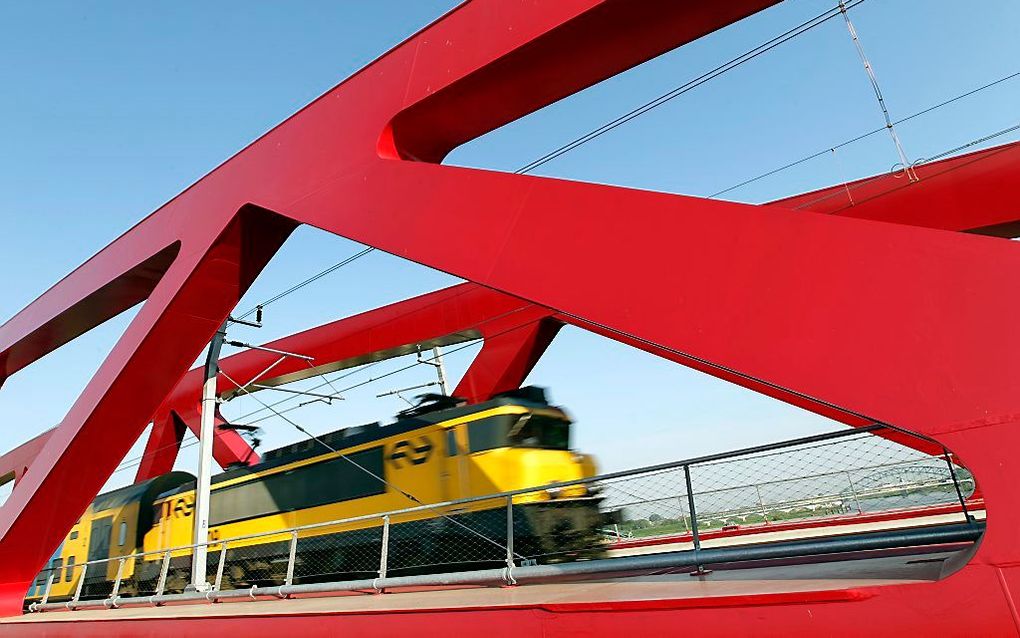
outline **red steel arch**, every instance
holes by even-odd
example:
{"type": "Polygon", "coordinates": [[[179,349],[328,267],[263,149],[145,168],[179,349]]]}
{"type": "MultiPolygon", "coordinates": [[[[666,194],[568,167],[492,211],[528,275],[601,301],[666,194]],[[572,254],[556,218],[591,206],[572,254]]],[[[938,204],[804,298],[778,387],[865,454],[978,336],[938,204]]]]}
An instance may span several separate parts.
{"type": "Polygon", "coordinates": [[[721,608],[674,609],[692,621],[736,631],[771,625],[793,632],[855,633],[846,614],[865,614],[878,634],[934,625],[947,632],[1003,635],[1017,631],[1011,590],[1020,585],[1016,542],[1020,497],[1014,489],[1020,408],[1020,340],[1009,338],[1020,313],[1014,287],[1020,256],[1014,243],[951,230],[1006,228],[1020,218],[1011,189],[1017,169],[1012,148],[947,172],[922,165],[916,185],[899,181],[850,211],[752,205],[436,165],[450,149],[513,119],[772,4],[767,0],[714,3],[668,0],[551,0],[530,2],[475,0],[462,5],[324,95],[143,220],[0,327],[0,377],[5,378],[142,299],[140,311],[0,510],[0,610],[16,614],[31,579],[257,275],[297,224],[307,223],[535,304],[620,340],[661,352],[776,396],[864,415],[935,437],[959,454],[982,484],[990,524],[979,549],[959,573],[938,583],[875,588],[781,601],[738,599],[721,608]],[[443,247],[428,237],[442,227],[443,247]]]}

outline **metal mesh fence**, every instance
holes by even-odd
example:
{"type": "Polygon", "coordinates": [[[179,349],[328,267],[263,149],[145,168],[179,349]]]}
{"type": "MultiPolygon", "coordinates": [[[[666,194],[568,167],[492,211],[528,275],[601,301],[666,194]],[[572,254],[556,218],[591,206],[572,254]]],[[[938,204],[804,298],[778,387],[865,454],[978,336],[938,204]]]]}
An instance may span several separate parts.
{"type": "Polygon", "coordinates": [[[447,570],[454,565],[459,569],[478,569],[505,564],[507,537],[506,513],[499,501],[484,501],[458,510],[435,512],[423,511],[416,520],[394,519],[390,532],[388,555],[388,574],[395,576],[447,570]]]}
{"type": "Polygon", "coordinates": [[[683,468],[673,468],[638,476],[628,476],[599,483],[600,493],[603,499],[600,505],[606,511],[615,514],[612,532],[622,536],[644,536],[685,533],[691,531],[691,523],[685,477],[683,468]]]}
{"type": "MultiPolygon", "coordinates": [[[[845,516],[958,504],[960,496],[970,499],[976,486],[968,470],[937,457],[868,432],[836,439],[689,465],[699,532],[740,526],[763,525],[817,518],[845,516]]],[[[616,512],[620,520],[605,531],[624,537],[648,537],[691,532],[690,506],[683,467],[650,474],[602,482],[605,508],[616,512]]]]}
{"type": "Polygon", "coordinates": [[[383,520],[373,521],[370,527],[353,530],[331,529],[317,531],[316,535],[299,537],[296,546],[293,583],[352,580],[376,577],[380,569],[383,532],[383,520]]]}
{"type": "MultiPolygon", "coordinates": [[[[851,517],[898,510],[922,512],[932,506],[958,505],[976,492],[971,473],[957,465],[869,432],[858,432],[823,440],[769,446],[759,450],[603,476],[568,485],[554,485],[509,494],[387,513],[374,516],[209,543],[205,581],[224,590],[292,584],[347,581],[489,568],[572,561],[608,557],[619,539],[690,541],[694,525],[700,533],[750,526],[769,526],[813,519],[851,517]]],[[[112,596],[135,597],[184,592],[189,583],[193,548],[178,548],[172,551],[74,566],[55,558],[34,582],[28,598],[40,601],[52,574],[49,600],[101,600],[112,596]]]]}

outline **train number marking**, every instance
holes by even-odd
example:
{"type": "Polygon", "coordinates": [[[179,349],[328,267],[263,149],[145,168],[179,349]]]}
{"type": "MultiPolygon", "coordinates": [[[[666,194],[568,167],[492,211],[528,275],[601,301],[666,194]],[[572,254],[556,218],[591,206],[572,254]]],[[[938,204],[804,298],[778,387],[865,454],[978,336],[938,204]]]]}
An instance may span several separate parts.
{"type": "Polygon", "coordinates": [[[183,498],[175,500],[173,507],[173,514],[175,518],[190,517],[194,508],[194,504],[191,500],[183,498]]]}
{"type": "Polygon", "coordinates": [[[425,463],[430,457],[433,447],[429,438],[425,436],[420,436],[417,441],[411,440],[402,440],[395,443],[389,456],[390,462],[397,468],[407,465],[402,461],[408,461],[413,465],[419,465],[425,463]]]}

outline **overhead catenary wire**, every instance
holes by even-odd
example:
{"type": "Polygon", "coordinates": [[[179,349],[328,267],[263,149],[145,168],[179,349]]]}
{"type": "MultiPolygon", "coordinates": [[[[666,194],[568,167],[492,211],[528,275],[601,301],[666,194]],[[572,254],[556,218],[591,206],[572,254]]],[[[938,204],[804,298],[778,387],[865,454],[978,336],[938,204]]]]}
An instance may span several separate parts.
{"type": "MultiPolygon", "coordinates": [[[[172,448],[187,449],[198,444],[198,439],[194,438],[188,442],[179,444],[172,443],[147,451],[139,456],[124,460],[113,472],[117,473],[139,466],[144,459],[172,448]]],[[[386,360],[380,360],[348,372],[334,379],[333,382],[358,373],[365,369],[382,364],[386,360]]],[[[292,395],[268,405],[273,407],[298,399],[292,395]]],[[[328,386],[327,382],[311,387],[311,391],[328,386]]],[[[223,434],[218,430],[214,432],[214,437],[219,437],[223,434]]],[[[249,414],[255,414],[263,412],[264,408],[249,414]]],[[[234,419],[238,421],[247,417],[246,415],[234,419]]],[[[189,430],[186,434],[190,434],[189,430]]]]}
{"type": "MultiPolygon", "coordinates": [[[[767,171],[711,194],[706,198],[714,198],[784,171],[824,155],[832,151],[851,145],[887,130],[885,126],[881,126],[874,129],[825,148],[773,169],[767,171]]],[[[1006,82],[1020,77],[1020,71],[1014,72],[925,108],[893,122],[893,126],[901,124],[943,108],[958,101],[969,97],[1006,82]]]]}
{"type": "MultiPolygon", "coordinates": [[[[340,392],[347,392],[354,389],[359,388],[417,367],[430,361],[429,359],[423,359],[411,363],[402,367],[345,387],[340,390],[340,392]]],[[[279,412],[273,411],[274,413],[252,420],[246,422],[250,424],[256,424],[279,415],[285,413],[295,410],[302,406],[298,405],[279,412]]],[[[461,350],[478,345],[479,340],[473,340],[455,348],[446,351],[445,355],[454,354],[461,350]]],[[[313,387],[312,390],[323,387],[326,384],[321,384],[313,387]]],[[[238,420],[244,420],[243,416],[238,420]]],[[[267,406],[265,409],[272,409],[267,406]]],[[[265,410],[260,410],[256,412],[261,412],[265,410]]]]}
{"type": "MultiPolygon", "coordinates": [[[[198,438],[192,438],[189,442],[179,444],[172,443],[147,451],[139,456],[124,460],[114,471],[115,474],[139,466],[144,459],[156,454],[173,448],[186,449],[198,444],[198,438]]],[[[269,404],[264,407],[232,419],[236,422],[243,421],[248,417],[274,408],[282,404],[297,400],[298,396],[290,396],[269,404]]],[[[364,371],[364,370],[384,363],[387,360],[380,360],[350,371],[331,380],[334,383],[345,378],[364,371]]],[[[326,381],[320,384],[313,386],[308,390],[313,391],[330,385],[330,381],[326,381]]],[[[250,426],[272,417],[276,414],[271,414],[266,417],[249,422],[250,426]]],[[[286,413],[304,406],[303,403],[280,412],[286,413]]],[[[219,430],[213,433],[215,437],[223,436],[219,430]]],[[[415,366],[408,366],[395,372],[403,371],[415,366]]],[[[340,394],[343,390],[337,390],[334,394],[340,394]]],[[[475,346],[477,340],[470,343],[475,346]]],[[[353,388],[364,384],[356,384],[353,388]]],[[[388,374],[378,378],[385,378],[388,374]]]]}
{"type": "Polygon", "coordinates": [[[543,165],[664,104],[704,84],[817,27],[842,14],[842,12],[862,4],[866,0],[852,0],[847,3],[838,5],[784,32],[701,75],[647,102],[530,162],[514,172],[518,174],[528,173],[543,165]]]}
{"type": "MultiPolygon", "coordinates": [[[[1020,130],[1020,124],[1016,124],[939,153],[928,158],[923,158],[914,162],[911,168],[917,168],[980,144],[1002,136],[1012,132],[1020,130]]],[[[834,190],[825,194],[796,206],[793,210],[802,210],[833,198],[842,196],[844,190],[834,190]]],[[[888,176],[885,172],[860,180],[854,184],[844,185],[847,194],[873,183],[878,180],[888,176]]],[[[871,196],[869,200],[884,196],[900,187],[893,188],[871,196]]],[[[990,156],[973,159],[973,161],[983,161],[990,156]]],[[[832,213],[837,211],[828,211],[832,213]]]]}
{"type": "Polygon", "coordinates": [[[374,247],[366,247],[366,248],[340,261],[266,300],[235,318],[238,319],[244,319],[256,313],[260,307],[263,308],[282,299],[329,274],[355,261],[376,250],[374,247]]]}
{"type": "Polygon", "coordinates": [[[919,161],[918,163],[929,163],[958,153],[972,147],[1002,136],[1015,131],[1020,130],[1020,124],[1016,124],[958,146],[919,161]]]}
{"type": "MultiPolygon", "coordinates": [[[[332,387],[336,393],[343,393],[416,367],[423,364],[429,365],[436,359],[434,355],[430,357],[424,357],[398,369],[340,389],[332,387]]],[[[488,323],[502,319],[523,310],[522,306],[478,321],[463,329],[463,331],[475,330],[488,323]]],[[[348,377],[361,374],[369,369],[386,361],[385,359],[364,365],[353,370],[347,371],[331,380],[334,383],[348,377]]],[[[453,354],[470,347],[477,346],[481,339],[482,338],[469,340],[455,348],[446,350],[446,354],[453,354]]],[[[267,408],[260,408],[236,417],[236,421],[244,421],[255,415],[265,412],[267,408]]],[[[309,390],[314,391],[330,385],[330,380],[325,376],[320,374],[325,382],[312,386],[309,390]]],[[[273,408],[285,403],[296,400],[296,397],[288,397],[271,404],[273,408]]],[[[487,336],[491,338],[500,335],[507,331],[501,331],[487,336]]],[[[418,310],[412,310],[400,315],[401,317],[410,315],[418,310]]],[[[260,418],[249,423],[257,423],[266,419],[260,418]]],[[[301,406],[295,406],[284,412],[292,410],[301,406]]],[[[516,329],[512,327],[508,330],[516,329]]]]}

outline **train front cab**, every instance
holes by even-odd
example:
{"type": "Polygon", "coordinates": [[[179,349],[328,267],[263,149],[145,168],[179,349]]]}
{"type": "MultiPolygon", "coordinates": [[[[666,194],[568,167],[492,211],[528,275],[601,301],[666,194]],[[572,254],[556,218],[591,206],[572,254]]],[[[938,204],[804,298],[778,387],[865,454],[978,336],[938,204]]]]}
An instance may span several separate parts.
{"type": "MultiPolygon", "coordinates": [[[[596,468],[593,457],[571,450],[571,421],[565,412],[546,403],[543,394],[537,400],[524,398],[496,399],[491,406],[482,403],[477,412],[440,422],[443,440],[442,473],[448,499],[467,498],[534,488],[513,497],[515,537],[521,554],[527,554],[540,561],[556,560],[566,555],[596,556],[601,554],[599,530],[605,519],[599,507],[600,498],[584,485],[548,489],[544,486],[595,476],[596,468]]],[[[505,502],[483,501],[480,505],[466,508],[465,524],[476,523],[482,530],[503,528],[505,502]]]]}

